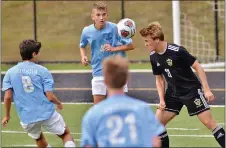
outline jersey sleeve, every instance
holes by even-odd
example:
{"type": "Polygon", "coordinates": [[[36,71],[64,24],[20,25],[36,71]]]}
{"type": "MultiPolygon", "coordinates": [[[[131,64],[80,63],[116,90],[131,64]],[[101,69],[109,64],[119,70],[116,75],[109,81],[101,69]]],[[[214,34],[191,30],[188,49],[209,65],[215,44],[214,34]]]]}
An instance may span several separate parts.
{"type": "Polygon", "coordinates": [[[189,53],[183,46],[181,46],[178,53],[179,53],[179,55],[182,59],[182,60],[186,61],[184,62],[186,63],[190,66],[194,65],[193,64],[196,60],[196,58],[189,53]]]}
{"type": "Polygon", "coordinates": [[[51,91],[53,91],[54,87],[54,81],[52,76],[50,72],[49,72],[46,68],[43,72],[42,78],[43,76],[43,82],[44,92],[51,91]]]}
{"type": "Polygon", "coordinates": [[[87,46],[88,42],[86,34],[86,27],[85,27],[82,32],[80,40],[80,48],[85,48],[87,46]]]}
{"type": "Polygon", "coordinates": [[[91,120],[87,114],[83,117],[82,124],[82,132],[80,146],[83,147],[87,146],[88,145],[92,147],[96,147],[97,145],[96,143],[93,134],[94,136],[94,132],[92,128],[93,126],[93,125],[91,121],[91,120]]]}
{"type": "Polygon", "coordinates": [[[156,117],[154,113],[152,112],[151,108],[147,105],[148,106],[144,109],[146,109],[146,113],[149,125],[150,125],[149,128],[151,129],[149,129],[152,134],[156,136],[160,135],[161,133],[165,131],[165,128],[156,117]]]}
{"type": "Polygon", "coordinates": [[[158,67],[157,62],[155,62],[150,56],[150,61],[152,66],[152,70],[154,75],[161,75],[162,73],[161,69],[159,68],[158,67]]]}
{"type": "Polygon", "coordinates": [[[13,87],[12,86],[11,84],[9,71],[7,71],[3,79],[2,86],[2,91],[5,91],[13,87]]]}

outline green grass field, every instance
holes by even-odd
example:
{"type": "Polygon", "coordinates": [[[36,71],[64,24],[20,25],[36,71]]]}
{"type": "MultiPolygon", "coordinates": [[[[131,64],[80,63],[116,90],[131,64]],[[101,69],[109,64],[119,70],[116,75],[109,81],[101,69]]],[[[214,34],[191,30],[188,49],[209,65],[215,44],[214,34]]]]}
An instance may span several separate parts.
{"type": "MultiPolygon", "coordinates": [[[[179,116],[178,116],[173,120],[169,123],[167,127],[170,139],[170,146],[173,147],[219,147],[218,143],[215,140],[213,136],[212,138],[212,133],[203,125],[199,121],[197,117],[190,117],[188,116],[186,108],[184,107],[179,116]]],[[[15,111],[14,106],[12,106],[11,119],[6,128],[2,128],[2,147],[7,147],[14,146],[18,147],[29,146],[35,145],[35,142],[25,133],[23,133],[23,130],[20,125],[19,120],[15,111]]],[[[63,116],[68,126],[71,131],[76,142],[77,146],[79,146],[80,139],[81,133],[81,120],[84,114],[91,105],[87,104],[64,104],[64,109],[60,112],[63,116]]],[[[211,109],[214,116],[218,123],[224,123],[224,107],[214,107],[211,109]]],[[[49,143],[52,147],[63,147],[61,140],[57,136],[50,134],[45,134],[46,137],[49,143]]],[[[2,104],[2,115],[4,115],[4,108],[2,104]]],[[[153,106],[153,111],[155,111],[157,107],[153,106]]]]}

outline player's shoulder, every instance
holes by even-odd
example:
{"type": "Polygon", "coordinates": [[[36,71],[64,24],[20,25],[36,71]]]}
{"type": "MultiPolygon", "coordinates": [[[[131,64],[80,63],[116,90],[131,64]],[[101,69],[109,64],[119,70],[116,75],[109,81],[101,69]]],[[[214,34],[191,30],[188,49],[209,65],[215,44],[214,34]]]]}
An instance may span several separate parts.
{"type": "Polygon", "coordinates": [[[94,24],[92,24],[85,26],[83,29],[83,33],[87,33],[88,31],[93,29],[94,28],[94,24]]]}
{"type": "Polygon", "coordinates": [[[186,50],[185,47],[175,44],[171,43],[168,43],[167,47],[168,51],[178,52],[182,50],[186,50]]]}
{"type": "Polygon", "coordinates": [[[156,57],[157,53],[154,51],[153,50],[150,54],[150,61],[154,61],[156,57]]]}
{"type": "Polygon", "coordinates": [[[7,70],[6,73],[8,75],[15,72],[18,68],[17,67],[19,66],[16,65],[12,67],[7,70]]]}
{"type": "Polygon", "coordinates": [[[117,24],[109,21],[106,21],[107,24],[112,27],[117,27],[117,24]]]}

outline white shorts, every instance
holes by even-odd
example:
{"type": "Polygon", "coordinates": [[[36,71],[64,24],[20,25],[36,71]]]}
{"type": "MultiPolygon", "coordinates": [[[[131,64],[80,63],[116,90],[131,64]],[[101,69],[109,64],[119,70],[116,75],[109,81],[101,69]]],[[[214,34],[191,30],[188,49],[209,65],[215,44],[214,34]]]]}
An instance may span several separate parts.
{"type": "MultiPolygon", "coordinates": [[[[92,86],[92,95],[106,95],[107,93],[107,87],[104,82],[104,77],[93,77],[92,82],[91,80],[92,86]]],[[[128,92],[128,88],[127,83],[124,87],[124,92],[128,92]]]]}
{"type": "Polygon", "coordinates": [[[39,138],[42,131],[42,128],[44,128],[49,132],[58,135],[62,135],[65,131],[66,125],[64,121],[62,116],[57,112],[55,111],[51,117],[50,119],[33,123],[29,124],[23,124],[21,121],[22,128],[27,132],[30,137],[34,139],[38,139],[39,138]]]}

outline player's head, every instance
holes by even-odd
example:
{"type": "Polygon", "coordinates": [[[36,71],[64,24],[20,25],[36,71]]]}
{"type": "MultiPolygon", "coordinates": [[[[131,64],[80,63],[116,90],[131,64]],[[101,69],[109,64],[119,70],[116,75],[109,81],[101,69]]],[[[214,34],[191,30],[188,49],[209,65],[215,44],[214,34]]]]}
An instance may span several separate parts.
{"type": "Polygon", "coordinates": [[[105,3],[101,2],[97,2],[93,4],[92,12],[91,17],[94,22],[94,24],[98,25],[99,26],[104,26],[107,19],[108,14],[107,13],[107,5],[105,3]]]}
{"type": "Polygon", "coordinates": [[[145,46],[151,51],[155,50],[158,45],[159,47],[159,43],[161,43],[161,41],[164,41],[164,35],[161,25],[157,22],[152,22],[149,26],[140,30],[140,33],[143,38],[144,36],[145,46]]]}
{"type": "Polygon", "coordinates": [[[36,60],[37,62],[37,58],[40,54],[41,43],[31,39],[26,39],[28,40],[24,40],[20,43],[19,47],[20,51],[20,54],[22,58],[22,60],[31,60],[35,62],[36,60]]]}
{"type": "Polygon", "coordinates": [[[104,78],[105,83],[109,89],[123,89],[123,88],[127,81],[128,77],[128,63],[127,59],[122,57],[123,56],[118,55],[116,56],[112,56],[105,59],[103,63],[103,70],[104,78]]]}

